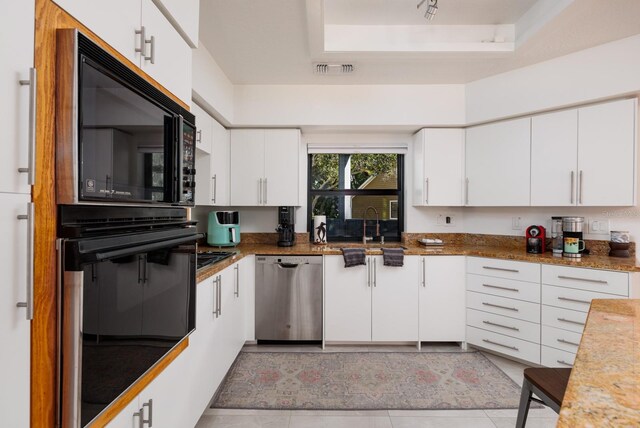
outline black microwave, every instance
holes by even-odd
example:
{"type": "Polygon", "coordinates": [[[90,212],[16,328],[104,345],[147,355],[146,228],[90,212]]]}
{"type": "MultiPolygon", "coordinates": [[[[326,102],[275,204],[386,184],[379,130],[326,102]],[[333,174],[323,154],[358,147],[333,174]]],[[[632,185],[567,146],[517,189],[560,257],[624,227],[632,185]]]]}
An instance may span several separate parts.
{"type": "Polygon", "coordinates": [[[174,205],[193,206],[195,189],[195,116],[74,28],[57,30],[56,125],[56,187],[58,204],[93,204],[174,205]]]}

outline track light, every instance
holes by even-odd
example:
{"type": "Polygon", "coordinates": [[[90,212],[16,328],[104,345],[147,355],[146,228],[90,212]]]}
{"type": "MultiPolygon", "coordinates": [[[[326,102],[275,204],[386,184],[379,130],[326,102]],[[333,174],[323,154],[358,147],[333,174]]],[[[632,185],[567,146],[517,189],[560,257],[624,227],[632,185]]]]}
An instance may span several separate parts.
{"type": "MultiPolygon", "coordinates": [[[[438,10],[438,5],[437,7],[438,0],[428,0],[428,4],[425,13],[424,17],[428,20],[432,20],[435,16],[436,15],[438,10]]],[[[418,10],[427,0],[420,0],[417,5],[418,10]]]]}

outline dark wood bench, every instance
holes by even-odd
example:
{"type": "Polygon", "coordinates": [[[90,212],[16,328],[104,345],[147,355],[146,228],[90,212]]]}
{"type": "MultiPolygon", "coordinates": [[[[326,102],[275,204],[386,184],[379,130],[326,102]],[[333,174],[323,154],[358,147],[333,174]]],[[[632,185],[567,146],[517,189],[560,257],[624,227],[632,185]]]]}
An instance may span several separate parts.
{"type": "Polygon", "coordinates": [[[571,368],[528,368],[524,370],[524,378],[517,420],[516,428],[524,428],[526,421],[531,401],[536,401],[549,407],[557,413],[559,413],[571,372],[571,368]],[[535,394],[541,399],[539,400],[531,396],[535,394]]]}

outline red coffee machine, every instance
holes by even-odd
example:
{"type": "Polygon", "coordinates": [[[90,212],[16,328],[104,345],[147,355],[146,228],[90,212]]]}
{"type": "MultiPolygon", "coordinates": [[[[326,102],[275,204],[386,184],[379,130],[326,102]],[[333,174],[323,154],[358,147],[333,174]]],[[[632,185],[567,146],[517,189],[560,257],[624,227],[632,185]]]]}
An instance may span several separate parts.
{"type": "Polygon", "coordinates": [[[526,249],[527,253],[540,254],[545,253],[545,244],[546,232],[544,226],[531,225],[526,230],[526,249]]]}

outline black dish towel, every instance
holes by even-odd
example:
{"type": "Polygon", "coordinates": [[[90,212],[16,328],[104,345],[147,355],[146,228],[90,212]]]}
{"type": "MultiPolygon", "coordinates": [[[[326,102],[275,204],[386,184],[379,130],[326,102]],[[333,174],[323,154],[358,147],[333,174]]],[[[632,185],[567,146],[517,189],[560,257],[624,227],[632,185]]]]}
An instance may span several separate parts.
{"type": "Polygon", "coordinates": [[[342,248],[342,251],[345,264],[345,268],[361,265],[366,265],[366,261],[365,250],[360,248],[342,248]]]}
{"type": "Polygon", "coordinates": [[[383,256],[383,262],[384,266],[401,267],[403,266],[404,258],[404,250],[401,248],[382,248],[383,256]]]}

